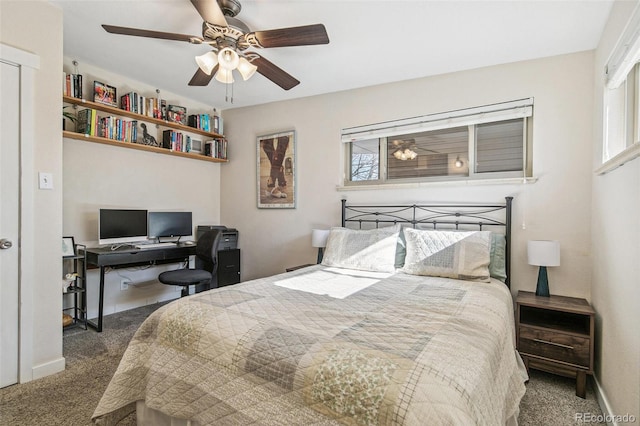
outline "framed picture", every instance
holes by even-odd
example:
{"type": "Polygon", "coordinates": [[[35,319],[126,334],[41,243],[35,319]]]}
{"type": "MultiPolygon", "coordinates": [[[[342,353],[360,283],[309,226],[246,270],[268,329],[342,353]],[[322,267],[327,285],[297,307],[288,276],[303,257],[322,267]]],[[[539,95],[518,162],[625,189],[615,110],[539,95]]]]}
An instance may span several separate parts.
{"type": "Polygon", "coordinates": [[[191,140],[190,138],[191,145],[189,150],[187,151],[189,152],[202,154],[204,150],[204,146],[202,140],[192,138],[191,140]]]}
{"type": "Polygon", "coordinates": [[[167,113],[166,115],[167,121],[182,124],[186,126],[187,124],[187,111],[185,107],[174,105],[168,105],[167,113]]]}
{"type": "Polygon", "coordinates": [[[63,257],[69,257],[74,256],[76,255],[75,248],[74,238],[72,237],[63,237],[62,240],[62,253],[63,257]]]}
{"type": "Polygon", "coordinates": [[[257,137],[257,198],[258,208],[296,208],[296,169],[295,146],[295,133],[293,130],[257,137]]]}
{"type": "Polygon", "coordinates": [[[116,88],[102,83],[98,81],[94,81],[94,102],[100,103],[114,107],[117,107],[116,94],[116,88]]]}

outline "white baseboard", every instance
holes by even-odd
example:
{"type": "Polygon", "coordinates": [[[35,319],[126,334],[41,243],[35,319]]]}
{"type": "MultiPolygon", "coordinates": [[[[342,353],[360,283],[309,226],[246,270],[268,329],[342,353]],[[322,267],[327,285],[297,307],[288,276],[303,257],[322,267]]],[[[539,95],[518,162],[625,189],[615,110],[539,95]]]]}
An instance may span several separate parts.
{"type": "Polygon", "coordinates": [[[615,419],[612,415],[612,410],[610,405],[595,375],[592,375],[594,386],[594,390],[597,401],[602,411],[604,416],[607,421],[607,426],[619,426],[615,419]]]}
{"type": "Polygon", "coordinates": [[[57,359],[43,364],[32,367],[32,379],[34,380],[53,374],[64,371],[66,363],[64,356],[57,359]]]}

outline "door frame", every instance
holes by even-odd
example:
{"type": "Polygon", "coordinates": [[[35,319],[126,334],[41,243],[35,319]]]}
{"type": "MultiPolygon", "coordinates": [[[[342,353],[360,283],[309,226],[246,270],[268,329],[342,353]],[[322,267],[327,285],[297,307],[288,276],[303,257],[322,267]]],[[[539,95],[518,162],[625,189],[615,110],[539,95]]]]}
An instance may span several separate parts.
{"type": "Polygon", "coordinates": [[[40,67],[40,56],[0,43],[0,61],[19,66],[20,82],[20,116],[19,179],[20,185],[19,196],[20,200],[18,208],[19,212],[18,270],[19,304],[18,332],[19,336],[18,359],[18,382],[23,383],[33,379],[33,332],[34,320],[33,306],[34,302],[33,295],[35,280],[35,263],[34,208],[35,186],[36,182],[34,166],[35,126],[35,73],[40,67]]]}

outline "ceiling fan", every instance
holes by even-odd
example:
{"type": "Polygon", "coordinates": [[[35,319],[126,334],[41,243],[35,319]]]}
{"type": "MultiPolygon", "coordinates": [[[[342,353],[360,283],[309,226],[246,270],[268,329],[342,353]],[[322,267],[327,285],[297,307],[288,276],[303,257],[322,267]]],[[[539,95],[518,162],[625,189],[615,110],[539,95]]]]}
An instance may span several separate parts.
{"type": "Polygon", "coordinates": [[[259,54],[247,49],[256,48],[271,48],[293,46],[328,44],[329,40],[324,24],[318,24],[261,31],[251,31],[248,26],[235,17],[242,9],[239,0],[190,0],[204,21],[202,25],[202,37],[140,29],[108,25],[101,25],[109,33],[187,42],[193,44],[208,44],[213,50],[195,58],[199,67],[189,82],[189,86],[207,86],[214,76],[218,81],[229,84],[233,82],[233,70],[239,71],[245,81],[249,79],[256,71],[285,90],[289,90],[299,84],[298,80],[259,54]]]}

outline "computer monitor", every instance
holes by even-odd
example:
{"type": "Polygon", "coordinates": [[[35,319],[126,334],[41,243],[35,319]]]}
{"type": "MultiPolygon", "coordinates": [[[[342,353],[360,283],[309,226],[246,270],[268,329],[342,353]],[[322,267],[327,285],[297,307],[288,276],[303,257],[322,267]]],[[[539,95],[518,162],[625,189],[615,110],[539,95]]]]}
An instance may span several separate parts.
{"type": "Polygon", "coordinates": [[[99,244],[112,244],[136,242],[145,240],[147,237],[147,219],[148,211],[137,209],[100,209],[99,214],[98,228],[99,244]]]}
{"type": "Polygon", "coordinates": [[[174,237],[189,236],[193,235],[192,218],[192,212],[149,212],[148,219],[148,238],[174,237]]]}

